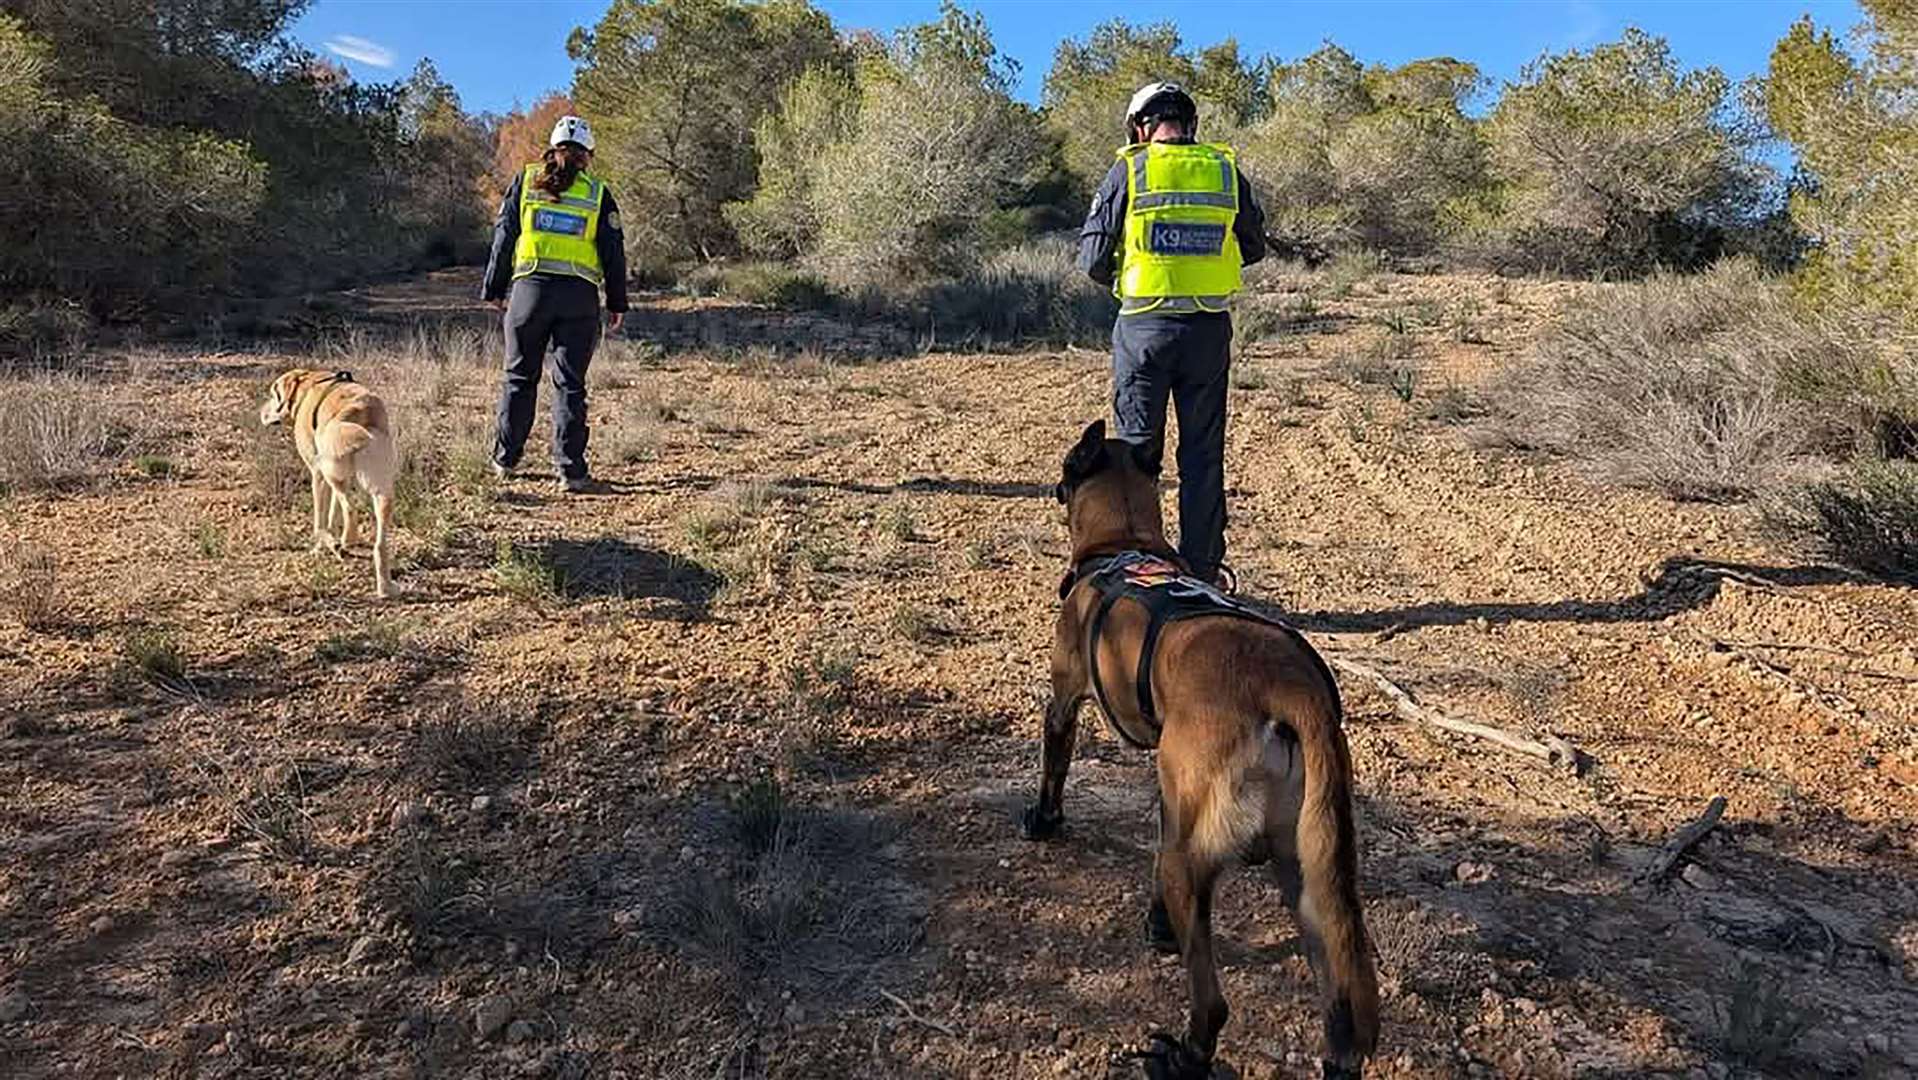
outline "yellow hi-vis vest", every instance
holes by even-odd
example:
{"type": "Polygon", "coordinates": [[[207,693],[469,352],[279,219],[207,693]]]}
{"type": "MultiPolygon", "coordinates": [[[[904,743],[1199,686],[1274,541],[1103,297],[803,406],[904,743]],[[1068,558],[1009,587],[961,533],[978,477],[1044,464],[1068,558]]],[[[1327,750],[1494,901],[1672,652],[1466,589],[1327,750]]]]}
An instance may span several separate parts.
{"type": "Polygon", "coordinates": [[[605,188],[603,182],[582,171],[564,194],[556,199],[535,184],[543,173],[543,165],[537,163],[526,166],[521,184],[519,234],[515,247],[513,275],[515,279],[537,273],[579,276],[598,285],[603,283],[603,272],[596,244],[605,188]]]}
{"type": "Polygon", "coordinates": [[[1221,144],[1132,144],[1120,150],[1118,157],[1126,163],[1128,199],[1119,272],[1115,277],[1114,292],[1121,302],[1121,313],[1222,311],[1241,285],[1242,259],[1233,226],[1239,207],[1239,187],[1234,152],[1221,144]]]}

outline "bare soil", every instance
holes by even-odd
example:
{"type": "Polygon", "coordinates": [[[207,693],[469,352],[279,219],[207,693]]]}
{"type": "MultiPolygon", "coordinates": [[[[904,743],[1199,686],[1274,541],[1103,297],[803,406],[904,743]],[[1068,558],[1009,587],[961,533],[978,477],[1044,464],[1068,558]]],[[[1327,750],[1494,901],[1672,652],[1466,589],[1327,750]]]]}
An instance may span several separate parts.
{"type": "MultiPolygon", "coordinates": [[[[487,355],[433,363],[378,344],[421,318],[485,327],[458,273],[361,296],[357,351],[334,356],[391,401],[411,455],[442,454],[397,541],[402,598],[376,602],[367,558],[309,554],[303,478],[250,417],[271,374],[306,359],[299,349],[106,357],[97,376],[169,462],[0,502],[0,542],[55,553],[59,620],[30,629],[0,609],[0,1068],[8,1076],[1104,1077],[1109,1055],[1183,1019],[1183,975],[1143,945],[1153,803],[1151,764],[1086,715],[1061,840],[1021,843],[1012,820],[1036,781],[1038,713],[1065,539],[1049,489],[1064,449],[1107,400],[1102,354],[913,355],[893,331],[664,298],[634,321],[670,348],[617,345],[595,362],[594,457],[608,493],[568,498],[536,466],[496,489],[473,464],[497,388],[487,355]]],[[[1379,1077],[1908,1076],[1918,1072],[1918,592],[1858,580],[1772,547],[1745,508],[1682,503],[1587,482],[1572,466],[1487,447],[1469,421],[1476,395],[1575,285],[1384,275],[1341,288],[1277,274],[1259,286],[1286,323],[1236,361],[1229,446],[1232,557],[1248,594],[1281,609],[1327,653],[1361,661],[1455,716],[1567,738],[1595,761],[1577,777],[1399,717],[1372,685],[1343,681],[1359,792],[1364,890],[1387,993],[1379,1077]],[[1719,794],[1729,810],[1667,883],[1635,881],[1660,844],[1719,794]]],[[[1229,1002],[1222,1076],[1316,1077],[1317,1027],[1311,979],[1276,887],[1249,870],[1224,880],[1217,919],[1229,1002]]]]}

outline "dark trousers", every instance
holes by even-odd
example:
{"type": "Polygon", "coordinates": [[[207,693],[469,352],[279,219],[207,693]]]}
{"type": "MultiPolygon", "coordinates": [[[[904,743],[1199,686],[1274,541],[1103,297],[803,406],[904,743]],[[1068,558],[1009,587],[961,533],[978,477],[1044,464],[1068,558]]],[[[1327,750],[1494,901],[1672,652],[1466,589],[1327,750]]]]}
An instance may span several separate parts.
{"type": "Polygon", "coordinates": [[[504,381],[498,407],[493,455],[495,462],[510,469],[518,464],[531,428],[540,378],[550,344],[553,401],[553,459],[563,477],[584,478],[588,472],[585,456],[588,440],[586,375],[600,333],[599,292],[596,285],[579,277],[533,275],[514,281],[504,321],[507,355],[504,381]]]}
{"type": "Polygon", "coordinates": [[[1113,332],[1113,404],[1119,439],[1163,446],[1168,397],[1175,406],[1180,437],[1178,453],[1180,552],[1199,576],[1211,578],[1224,559],[1226,514],[1223,462],[1232,325],[1228,314],[1156,315],[1150,313],[1118,317],[1113,332]]]}

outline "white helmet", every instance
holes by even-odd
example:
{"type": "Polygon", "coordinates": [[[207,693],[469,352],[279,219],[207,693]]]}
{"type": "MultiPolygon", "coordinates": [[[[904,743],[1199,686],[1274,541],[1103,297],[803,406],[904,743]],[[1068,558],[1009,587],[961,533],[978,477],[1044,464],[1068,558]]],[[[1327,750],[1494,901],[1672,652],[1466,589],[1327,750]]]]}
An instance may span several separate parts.
{"type": "Polygon", "coordinates": [[[560,118],[553,128],[548,145],[556,147],[565,141],[575,143],[590,151],[594,149],[594,138],[589,124],[581,117],[574,115],[568,115],[560,118]]]}
{"type": "Polygon", "coordinates": [[[1196,124],[1197,108],[1195,101],[1182,85],[1172,82],[1154,82],[1141,87],[1132,97],[1127,107],[1126,120],[1128,125],[1136,123],[1141,115],[1147,113],[1150,106],[1157,104],[1168,105],[1166,112],[1181,115],[1196,124]]]}

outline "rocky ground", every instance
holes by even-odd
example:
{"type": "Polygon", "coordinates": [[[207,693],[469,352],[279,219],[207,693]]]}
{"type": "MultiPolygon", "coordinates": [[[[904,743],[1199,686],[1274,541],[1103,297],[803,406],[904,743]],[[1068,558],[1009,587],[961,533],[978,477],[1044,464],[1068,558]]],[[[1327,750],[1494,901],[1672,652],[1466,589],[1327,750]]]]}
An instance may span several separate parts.
{"type": "MultiPolygon", "coordinates": [[[[681,299],[656,298],[594,368],[594,456],[608,493],[566,498],[536,468],[500,487],[482,467],[495,363],[458,273],[367,294],[321,364],[349,367],[394,404],[408,456],[395,602],[374,601],[367,558],[308,554],[304,483],[287,446],[251,418],[268,377],[311,358],[309,346],[103,357],[91,383],[141,433],[146,453],[91,483],[0,501],[0,539],[14,556],[0,628],[0,1055],[7,1076],[1103,1077],[1109,1055],[1183,1016],[1181,969],[1142,947],[1152,812],[1151,764],[1086,716],[1060,841],[1021,843],[1011,818],[1029,794],[1064,531],[1048,491],[1064,449],[1106,399],[1101,354],[917,355],[891,331],[681,299]]],[[[1918,593],[1857,580],[1773,547],[1744,508],[1686,504],[1591,483],[1570,466],[1493,448],[1475,417],[1478,394],[1574,286],[1471,278],[1275,276],[1253,298],[1266,333],[1237,359],[1229,453],[1233,556],[1248,594],[1282,609],[1330,656],[1365,665],[1446,715],[1567,739],[1592,760],[1578,775],[1407,718],[1371,680],[1342,677],[1358,782],[1364,891],[1386,993],[1379,1077],[1908,1076],[1918,1072],[1918,593]],[[1661,843],[1722,794],[1725,817],[1662,882],[1639,881],[1661,843]]],[[[1224,881],[1218,920],[1230,1021],[1221,1075],[1315,1077],[1318,1043],[1310,977],[1275,886],[1247,871],[1224,881]]]]}

